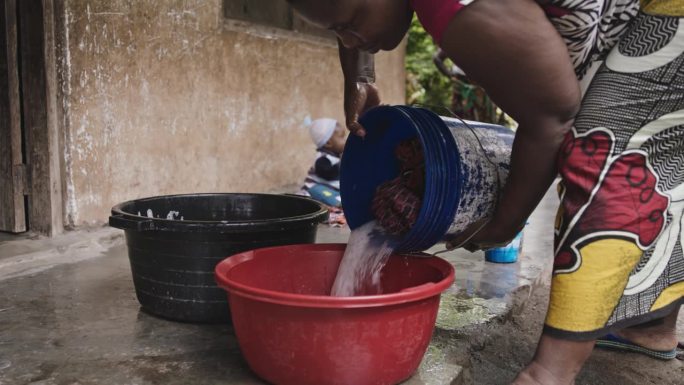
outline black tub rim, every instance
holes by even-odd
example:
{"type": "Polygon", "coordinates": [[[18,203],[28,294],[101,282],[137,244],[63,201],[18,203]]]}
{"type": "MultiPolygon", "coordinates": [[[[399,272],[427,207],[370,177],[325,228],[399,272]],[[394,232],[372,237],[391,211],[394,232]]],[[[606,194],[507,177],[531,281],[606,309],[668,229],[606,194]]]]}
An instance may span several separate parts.
{"type": "Polygon", "coordinates": [[[184,194],[161,195],[129,200],[118,204],[112,207],[108,225],[124,230],[143,231],[163,231],[185,233],[226,233],[241,232],[248,233],[280,230],[284,227],[317,225],[328,218],[329,212],[325,205],[308,197],[294,194],[250,193],[190,193],[184,194]],[[161,218],[153,218],[124,211],[125,206],[147,201],[163,199],[220,197],[222,196],[232,196],[280,198],[303,201],[312,204],[312,211],[306,214],[265,219],[208,221],[198,220],[181,220],[161,218]]]}

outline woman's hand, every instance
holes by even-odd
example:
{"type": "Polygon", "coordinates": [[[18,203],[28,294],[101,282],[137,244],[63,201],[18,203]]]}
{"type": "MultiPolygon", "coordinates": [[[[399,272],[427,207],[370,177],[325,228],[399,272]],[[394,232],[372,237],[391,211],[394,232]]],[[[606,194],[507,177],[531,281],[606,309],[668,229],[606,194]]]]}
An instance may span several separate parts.
{"type": "Polygon", "coordinates": [[[477,222],[455,237],[446,240],[446,247],[449,251],[458,248],[463,248],[471,252],[481,250],[485,250],[497,247],[502,247],[510,243],[515,237],[519,231],[516,229],[507,229],[498,224],[494,221],[488,221],[484,219],[477,222]]]}
{"type": "Polygon", "coordinates": [[[338,44],[339,56],[344,79],[344,109],[347,128],[353,133],[362,137],[365,136],[365,130],[358,122],[358,117],[368,110],[380,104],[380,97],[375,82],[374,55],[367,52],[362,52],[355,48],[346,48],[342,42],[338,39],[338,44]]]}
{"type": "Polygon", "coordinates": [[[363,127],[358,121],[359,117],[368,110],[379,105],[380,101],[379,92],[375,84],[371,83],[354,82],[345,85],[344,94],[344,108],[347,128],[353,133],[361,137],[365,136],[365,131],[363,127]]]}

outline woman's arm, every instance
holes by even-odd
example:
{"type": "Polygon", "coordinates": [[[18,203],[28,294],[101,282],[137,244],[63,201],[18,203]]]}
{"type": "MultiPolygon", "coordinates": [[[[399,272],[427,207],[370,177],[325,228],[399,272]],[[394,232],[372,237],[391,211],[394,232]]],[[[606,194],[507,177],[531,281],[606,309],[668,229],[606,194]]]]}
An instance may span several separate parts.
{"type": "Polygon", "coordinates": [[[491,222],[471,242],[477,244],[495,243],[511,239],[523,225],[552,183],[557,173],[556,156],[565,135],[571,127],[580,103],[580,89],[564,43],[538,4],[532,0],[477,0],[455,16],[445,31],[441,46],[453,61],[486,90],[493,100],[519,123],[512,151],[511,170],[498,207],[491,222]]]}
{"type": "Polygon", "coordinates": [[[346,48],[338,38],[339,56],[344,78],[344,108],[347,128],[352,132],[361,136],[365,135],[364,129],[358,122],[358,117],[367,110],[380,104],[380,100],[379,93],[375,85],[374,55],[354,48],[346,48]]]}
{"type": "Polygon", "coordinates": [[[338,45],[340,61],[345,81],[345,82],[349,81],[367,83],[375,83],[374,55],[354,48],[346,48],[338,38],[338,45]]]}

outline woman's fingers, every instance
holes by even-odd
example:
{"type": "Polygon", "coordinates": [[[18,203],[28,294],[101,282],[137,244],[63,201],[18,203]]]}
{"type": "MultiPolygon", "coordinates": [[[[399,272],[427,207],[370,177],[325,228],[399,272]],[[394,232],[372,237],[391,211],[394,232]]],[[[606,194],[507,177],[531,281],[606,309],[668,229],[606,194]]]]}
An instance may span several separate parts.
{"type": "Polygon", "coordinates": [[[366,133],[365,129],[358,121],[359,116],[380,103],[379,93],[375,84],[365,83],[355,83],[345,88],[345,99],[344,103],[346,122],[347,128],[356,135],[363,137],[366,133]]]}
{"type": "Polygon", "coordinates": [[[366,112],[370,109],[380,105],[381,103],[380,94],[378,88],[372,83],[361,83],[364,90],[365,98],[363,105],[362,113],[366,112]]]}
{"type": "Polygon", "coordinates": [[[358,122],[356,118],[355,118],[350,121],[351,120],[347,120],[347,128],[354,134],[361,137],[364,137],[366,133],[365,130],[362,125],[358,122]]]}

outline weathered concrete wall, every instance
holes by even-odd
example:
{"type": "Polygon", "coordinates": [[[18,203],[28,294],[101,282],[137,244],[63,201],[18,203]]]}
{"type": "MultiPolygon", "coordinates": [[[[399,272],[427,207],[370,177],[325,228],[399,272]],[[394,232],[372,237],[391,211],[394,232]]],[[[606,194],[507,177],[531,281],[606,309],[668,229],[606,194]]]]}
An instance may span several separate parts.
{"type": "MultiPolygon", "coordinates": [[[[305,116],[342,118],[342,83],[335,46],[329,40],[224,20],[221,1],[124,0],[108,1],[64,0],[61,53],[59,76],[62,82],[65,137],[66,223],[76,225],[104,222],[112,205],[127,200],[147,196],[176,193],[228,191],[261,192],[300,182],[312,159],[313,148],[301,124],[305,116]]],[[[377,66],[385,103],[403,103],[404,97],[403,48],[394,52],[378,55],[377,66]]]]}

